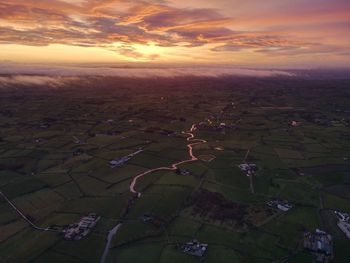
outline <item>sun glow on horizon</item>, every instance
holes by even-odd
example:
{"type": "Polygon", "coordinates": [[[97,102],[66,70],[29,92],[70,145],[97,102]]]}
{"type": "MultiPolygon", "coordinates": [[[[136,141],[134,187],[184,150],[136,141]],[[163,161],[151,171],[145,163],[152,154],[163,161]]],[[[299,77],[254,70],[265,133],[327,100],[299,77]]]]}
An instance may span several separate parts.
{"type": "Polygon", "coordinates": [[[192,63],[282,66],[307,65],[322,66],[322,65],[341,66],[350,65],[350,28],[348,16],[350,9],[350,2],[343,0],[328,1],[324,0],[311,0],[307,2],[300,0],[270,0],[262,1],[254,0],[247,2],[240,0],[219,0],[214,2],[207,0],[185,0],[162,2],[151,0],[136,0],[132,1],[110,0],[106,1],[80,0],[76,1],[58,0],[54,1],[39,0],[34,3],[22,0],[3,0],[0,9],[0,60],[9,60],[17,62],[47,62],[92,63],[107,62],[192,63]]]}

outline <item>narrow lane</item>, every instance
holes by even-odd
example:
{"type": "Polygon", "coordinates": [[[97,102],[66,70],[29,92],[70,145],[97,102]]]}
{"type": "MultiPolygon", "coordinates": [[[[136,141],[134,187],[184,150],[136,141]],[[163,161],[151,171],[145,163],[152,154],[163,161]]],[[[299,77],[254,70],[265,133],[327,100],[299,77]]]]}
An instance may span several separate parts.
{"type": "Polygon", "coordinates": [[[58,230],[50,229],[50,227],[44,228],[40,227],[35,224],[26,216],[18,209],[14,203],[10,201],[4,193],[0,191],[0,194],[3,198],[18,214],[33,228],[40,231],[44,231],[61,232],[58,230]]]}
{"type": "Polygon", "coordinates": [[[111,242],[113,237],[117,232],[122,225],[122,223],[118,223],[114,228],[109,231],[107,238],[107,240],[105,248],[101,258],[100,262],[103,263],[106,261],[106,257],[107,257],[109,251],[110,245],[111,242]]]}
{"type": "Polygon", "coordinates": [[[195,161],[199,160],[198,159],[193,153],[193,147],[196,145],[207,143],[207,141],[205,140],[199,139],[195,139],[194,136],[194,132],[197,128],[196,129],[196,124],[193,124],[188,132],[182,132],[182,133],[187,135],[187,141],[192,142],[192,143],[187,144],[189,156],[192,158],[177,162],[173,164],[169,167],[161,167],[153,169],[151,169],[138,175],[134,177],[130,185],[129,189],[131,193],[137,194],[138,197],[141,197],[141,193],[136,191],[135,188],[138,179],[148,174],[159,171],[172,170],[177,170],[179,165],[195,161]]]}

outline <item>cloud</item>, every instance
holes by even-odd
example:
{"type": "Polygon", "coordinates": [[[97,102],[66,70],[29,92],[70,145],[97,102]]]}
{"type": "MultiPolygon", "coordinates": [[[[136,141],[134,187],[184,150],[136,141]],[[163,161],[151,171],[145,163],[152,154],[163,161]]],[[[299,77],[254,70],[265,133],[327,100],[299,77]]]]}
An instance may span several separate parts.
{"type": "Polygon", "coordinates": [[[5,87],[15,87],[20,85],[23,86],[44,86],[50,88],[55,88],[64,86],[70,82],[75,81],[78,79],[76,78],[69,77],[49,76],[40,76],[20,75],[16,75],[12,76],[0,76],[0,87],[4,88],[5,87]]]}
{"type": "Polygon", "coordinates": [[[314,54],[334,54],[336,50],[340,54],[343,50],[344,52],[349,49],[333,45],[316,43],[312,42],[308,42],[300,40],[287,40],[279,36],[269,35],[258,35],[250,34],[248,35],[238,35],[233,39],[229,41],[223,45],[219,45],[211,49],[212,51],[217,52],[239,52],[243,50],[249,49],[253,51],[253,52],[271,55],[274,56],[292,56],[314,54]]]}
{"type": "MultiPolygon", "coordinates": [[[[89,0],[79,3],[71,3],[55,0],[51,1],[45,0],[34,1],[14,0],[4,0],[0,5],[0,19],[8,23],[0,27],[0,43],[7,44],[17,44],[39,46],[54,44],[61,44],[81,46],[104,47],[108,49],[117,42],[127,44],[147,44],[151,42],[162,47],[182,45],[189,47],[201,46],[210,43],[220,43],[234,41],[237,33],[226,27],[233,19],[223,16],[217,9],[189,8],[178,8],[167,5],[162,1],[120,0],[105,0],[101,1],[89,0]]],[[[136,53],[123,49],[118,49],[122,54],[130,53],[133,57],[136,53]]]]}
{"type": "Polygon", "coordinates": [[[102,77],[107,76],[129,78],[149,78],[162,77],[167,78],[191,76],[198,77],[211,77],[234,76],[259,77],[271,77],[278,76],[293,77],[295,74],[286,70],[273,70],[251,69],[237,68],[229,66],[178,66],[174,67],[166,66],[135,65],[126,67],[122,65],[94,65],[75,66],[61,65],[48,65],[28,64],[26,65],[14,63],[0,63],[0,74],[4,74],[0,77],[0,86],[6,86],[19,84],[28,85],[46,85],[52,87],[63,86],[67,84],[81,79],[85,81],[92,77],[102,77]],[[84,76],[90,78],[79,78],[84,76]],[[5,74],[13,74],[11,75],[4,75],[5,74]]]}
{"type": "Polygon", "coordinates": [[[152,45],[164,47],[185,47],[190,48],[209,45],[208,51],[215,53],[220,52],[235,52],[243,50],[251,50],[261,54],[289,55],[318,54],[332,46],[333,54],[350,51],[344,48],[345,44],[338,35],[329,39],[329,43],[325,43],[319,36],[325,33],[321,29],[316,27],[323,21],[332,21],[340,31],[340,35],[349,30],[344,23],[348,21],[349,1],[343,0],[328,1],[324,0],[309,0],[313,4],[300,0],[288,0],[284,1],[270,0],[262,1],[252,0],[248,4],[243,0],[223,1],[217,0],[217,8],[199,8],[209,1],[203,0],[198,2],[191,0],[188,4],[179,6],[176,1],[147,0],[3,0],[0,3],[0,44],[15,44],[37,46],[45,46],[53,44],[59,44],[86,47],[99,47],[114,51],[124,56],[135,58],[156,59],[160,54],[145,55],[131,47],[133,44],[152,45]],[[310,27],[310,36],[298,36],[306,22],[310,27]],[[220,6],[228,5],[230,10],[219,10],[220,6]],[[126,47],[120,48],[115,48],[116,43],[126,47]],[[242,16],[237,5],[245,11],[242,16]],[[342,28],[338,25],[343,22],[342,28]]]}
{"type": "Polygon", "coordinates": [[[279,36],[269,35],[246,34],[244,35],[238,35],[232,39],[226,42],[226,44],[218,46],[212,49],[212,51],[221,52],[239,51],[245,49],[251,49],[255,50],[264,48],[272,50],[277,50],[290,48],[292,49],[310,45],[310,43],[303,42],[294,40],[287,40],[279,36]]]}
{"type": "Polygon", "coordinates": [[[159,55],[157,54],[152,54],[146,55],[142,53],[137,51],[134,47],[126,45],[121,45],[123,46],[115,47],[111,48],[110,50],[117,52],[121,55],[127,57],[139,60],[140,59],[154,60],[155,59],[159,57],[159,55]]]}
{"type": "Polygon", "coordinates": [[[210,28],[221,27],[231,20],[225,17],[224,17],[219,13],[215,10],[211,9],[177,9],[173,8],[173,9],[147,16],[146,15],[139,24],[144,28],[150,31],[163,31],[174,30],[180,28],[185,28],[189,29],[194,28],[210,28]]]}

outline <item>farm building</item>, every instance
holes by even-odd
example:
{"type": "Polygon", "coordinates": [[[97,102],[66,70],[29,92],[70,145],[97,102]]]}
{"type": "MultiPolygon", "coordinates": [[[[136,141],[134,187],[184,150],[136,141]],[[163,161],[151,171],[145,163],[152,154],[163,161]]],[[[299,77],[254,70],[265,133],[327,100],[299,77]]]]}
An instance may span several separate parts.
{"type": "Polygon", "coordinates": [[[191,255],[199,257],[203,257],[208,248],[208,244],[204,244],[200,243],[196,240],[194,240],[192,241],[187,243],[182,247],[183,251],[184,252],[191,255]]]}

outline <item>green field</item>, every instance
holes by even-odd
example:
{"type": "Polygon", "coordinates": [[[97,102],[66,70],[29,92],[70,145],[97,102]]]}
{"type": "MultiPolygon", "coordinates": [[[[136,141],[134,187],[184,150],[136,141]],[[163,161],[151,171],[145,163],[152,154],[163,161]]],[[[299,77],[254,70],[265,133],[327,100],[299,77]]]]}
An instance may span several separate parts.
{"type": "Polygon", "coordinates": [[[159,79],[155,81],[114,79],[101,79],[97,77],[89,79],[95,88],[85,87],[84,93],[73,87],[60,90],[30,88],[16,91],[4,89],[0,105],[0,191],[29,219],[40,228],[34,230],[4,199],[0,198],[0,263],[34,262],[100,263],[108,234],[118,223],[122,225],[111,241],[106,262],[158,263],[183,262],[233,263],[312,262],[314,258],[301,247],[303,232],[324,229],[334,237],[334,263],[348,263],[349,241],[337,226],[333,210],[350,213],[350,142],[349,117],[346,111],[350,104],[350,90],[343,87],[350,83],[345,80],[331,84],[309,79],[305,84],[288,79],[251,80],[245,79],[205,79],[181,80],[159,79]],[[66,241],[61,233],[39,230],[51,226],[64,226],[78,222],[81,217],[94,212],[102,218],[88,236],[79,241],[66,241]],[[187,135],[181,131],[188,131],[195,122],[197,128],[193,133],[194,138],[207,141],[193,147],[193,155],[210,157],[181,164],[178,171],[167,169],[147,174],[136,181],[136,194],[130,192],[130,185],[134,177],[151,169],[170,166],[175,163],[189,159],[187,135]],[[184,253],[181,248],[183,244],[194,239],[208,244],[208,250],[203,259],[184,253]],[[266,202],[273,199],[284,199],[295,205],[289,212],[267,207],[266,202]],[[144,150],[119,167],[110,168],[109,161],[129,155],[140,149],[144,150]],[[255,174],[251,178],[237,166],[245,162],[257,164],[255,174]],[[321,126],[314,121],[320,116],[326,120],[342,122],[342,126],[321,126]],[[302,124],[296,128],[290,125],[294,119],[302,124]],[[227,123],[224,131],[218,125],[223,122],[227,123]],[[41,127],[41,123],[49,123],[47,127],[41,127]],[[181,175],[187,169],[189,174],[181,175]]]}

